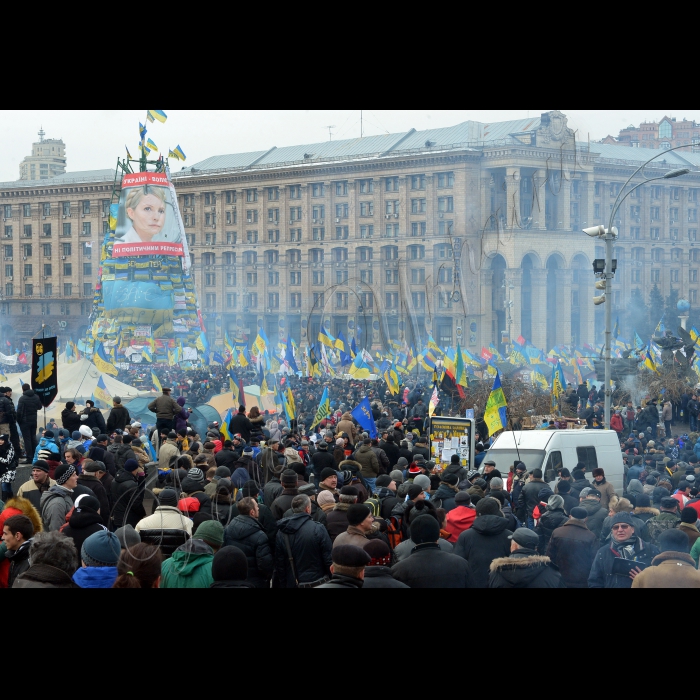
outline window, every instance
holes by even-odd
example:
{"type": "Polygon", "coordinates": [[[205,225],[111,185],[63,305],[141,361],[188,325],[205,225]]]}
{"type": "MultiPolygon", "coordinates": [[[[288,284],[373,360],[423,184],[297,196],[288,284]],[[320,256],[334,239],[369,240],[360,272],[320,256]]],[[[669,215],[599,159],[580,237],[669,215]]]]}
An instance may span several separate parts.
{"type": "Polygon", "coordinates": [[[82,227],[82,235],[85,236],[90,236],[91,234],[91,222],[83,222],[82,227]]]}
{"type": "Polygon", "coordinates": [[[6,239],[7,238],[12,238],[13,232],[13,227],[10,225],[5,225],[4,230],[6,239]]]}
{"type": "Polygon", "coordinates": [[[452,188],[454,185],[454,175],[451,171],[447,173],[438,173],[437,178],[438,184],[438,188],[452,188]]]}
{"type": "Polygon", "coordinates": [[[302,296],[301,293],[290,293],[290,308],[299,309],[301,308],[301,300],[302,296]]]}
{"type": "Polygon", "coordinates": [[[63,266],[63,272],[64,276],[72,276],[72,263],[64,263],[63,266]]]}
{"type": "Polygon", "coordinates": [[[348,196],[348,181],[335,182],[335,192],[336,196],[348,196]]]}
{"type": "Polygon", "coordinates": [[[50,216],[51,214],[51,207],[50,203],[42,203],[42,212],[43,216],[50,216]]]}
{"type": "Polygon", "coordinates": [[[24,276],[27,277],[31,277],[33,274],[33,268],[32,264],[26,263],[24,265],[24,276]]]}
{"type": "Polygon", "coordinates": [[[411,269],[411,284],[425,284],[425,270],[422,268],[418,269],[411,269]]]}
{"type": "Polygon", "coordinates": [[[83,275],[86,276],[91,276],[92,274],[92,263],[90,262],[84,262],[83,265],[83,275]]]}
{"type": "Polygon", "coordinates": [[[696,304],[698,296],[697,291],[696,289],[693,289],[689,290],[689,301],[694,304],[696,304]]]}
{"type": "Polygon", "coordinates": [[[226,304],[227,308],[231,309],[235,309],[237,305],[237,293],[226,293],[226,304]]]}
{"type": "Polygon", "coordinates": [[[293,242],[300,242],[302,239],[302,229],[298,228],[294,228],[290,229],[290,241],[293,242]]]}
{"type": "Polygon", "coordinates": [[[216,305],[216,293],[206,293],[205,296],[205,308],[210,309],[215,309],[216,305]]]}
{"type": "Polygon", "coordinates": [[[398,284],[399,282],[398,270],[386,269],[385,272],[385,284],[398,284]]]}
{"type": "Polygon", "coordinates": [[[411,211],[413,214],[424,213],[427,211],[426,205],[426,199],[422,198],[418,199],[411,199],[411,211]]]}
{"type": "Polygon", "coordinates": [[[399,233],[399,224],[386,224],[385,229],[385,237],[398,237],[399,233]]]}
{"type": "Polygon", "coordinates": [[[92,283],[88,282],[84,282],[86,283],[83,283],[83,296],[86,297],[92,297],[93,295],[93,290],[92,283]]]}
{"type": "Polygon", "coordinates": [[[249,307],[254,309],[257,308],[258,304],[258,294],[255,292],[251,293],[249,293],[248,297],[248,301],[249,307]]]}
{"type": "Polygon", "coordinates": [[[268,285],[274,286],[278,286],[279,284],[279,272],[273,271],[268,271],[268,285]]]}
{"type": "Polygon", "coordinates": [[[392,292],[387,292],[385,295],[385,305],[387,309],[394,309],[398,308],[398,293],[392,292]]]}
{"type": "Polygon", "coordinates": [[[293,271],[291,272],[290,273],[290,286],[300,286],[301,284],[301,272],[297,271],[293,271]]]}
{"type": "Polygon", "coordinates": [[[675,241],[679,240],[679,229],[677,228],[671,228],[669,232],[670,236],[670,239],[675,241]]]}
{"type": "Polygon", "coordinates": [[[13,268],[14,270],[13,264],[10,263],[5,265],[5,274],[8,278],[13,276],[13,268]]]}
{"type": "Polygon", "coordinates": [[[258,194],[256,189],[247,189],[246,192],[246,202],[257,202],[258,200],[258,194]]]}
{"type": "Polygon", "coordinates": [[[289,199],[301,199],[301,185],[293,185],[289,187],[289,199]]]}
{"type": "Polygon", "coordinates": [[[322,263],[324,259],[324,251],[321,249],[311,249],[311,258],[312,262],[318,263],[322,263]]]}
{"type": "Polygon", "coordinates": [[[226,211],[226,223],[231,225],[232,223],[233,225],[237,224],[237,211],[233,210],[235,211],[226,211]]]}
{"type": "Polygon", "coordinates": [[[641,279],[641,271],[637,269],[633,269],[631,273],[631,281],[634,283],[640,283],[641,279]]]}
{"type": "Polygon", "coordinates": [[[71,235],[71,223],[63,223],[62,228],[62,233],[64,237],[70,237],[71,235]]]}
{"type": "Polygon", "coordinates": [[[44,277],[51,277],[52,275],[52,264],[50,263],[45,263],[43,267],[43,273],[44,277]]]}
{"type": "Polygon", "coordinates": [[[335,214],[336,218],[348,218],[349,214],[349,207],[348,203],[340,203],[335,205],[335,214]]]}
{"type": "Polygon", "coordinates": [[[205,285],[208,286],[215,286],[216,284],[216,274],[214,273],[206,273],[205,276],[205,285]]]}
{"type": "Polygon", "coordinates": [[[82,202],[82,213],[86,215],[91,213],[91,204],[89,200],[86,200],[82,202]]]}
{"type": "Polygon", "coordinates": [[[641,231],[640,227],[631,227],[630,230],[630,238],[635,240],[639,240],[641,237],[641,231]]]}
{"type": "Polygon", "coordinates": [[[208,213],[206,213],[205,216],[205,224],[206,226],[210,226],[212,222],[212,214],[208,213]]]}
{"type": "Polygon", "coordinates": [[[414,260],[420,259],[424,259],[425,255],[425,250],[424,246],[420,245],[413,245],[408,247],[409,259],[414,260]]]}
{"type": "Polygon", "coordinates": [[[321,197],[325,196],[325,185],[322,183],[316,183],[312,185],[312,197],[321,197]]]}
{"type": "Polygon", "coordinates": [[[372,179],[364,179],[359,181],[359,190],[360,194],[366,194],[373,193],[374,189],[374,183],[372,179]]]}
{"type": "Polygon", "coordinates": [[[322,292],[314,292],[313,297],[314,307],[318,308],[325,306],[325,294],[322,292]]]}
{"type": "Polygon", "coordinates": [[[229,287],[233,287],[237,286],[237,273],[235,272],[227,272],[226,275],[226,285],[229,287]]]}
{"type": "Polygon", "coordinates": [[[207,265],[216,265],[216,253],[203,253],[202,256],[202,264],[207,265]]]}
{"type": "Polygon", "coordinates": [[[394,260],[398,258],[398,247],[394,246],[386,246],[383,248],[384,256],[383,256],[385,260],[394,260]]]}
{"type": "Polygon", "coordinates": [[[277,208],[269,208],[268,211],[268,221],[271,222],[278,223],[280,218],[279,211],[281,211],[277,208]]]}
{"type": "Polygon", "coordinates": [[[5,296],[8,297],[12,297],[14,294],[14,286],[12,282],[8,282],[5,286],[5,296]]]}
{"type": "Polygon", "coordinates": [[[663,255],[663,251],[659,248],[654,248],[651,252],[651,259],[653,263],[661,262],[663,255]]]}
{"type": "Polygon", "coordinates": [[[23,228],[24,232],[24,237],[27,238],[31,238],[32,236],[32,225],[30,224],[25,224],[23,228]]]}
{"type": "Polygon", "coordinates": [[[110,232],[109,231],[109,224],[108,220],[103,220],[102,225],[102,234],[105,235],[110,232]]]}
{"type": "Polygon", "coordinates": [[[399,200],[385,200],[385,215],[398,215],[399,211],[399,200]]]}
{"type": "Polygon", "coordinates": [[[312,218],[317,220],[321,219],[325,219],[325,205],[316,205],[312,207],[312,218]]]}
{"type": "Polygon", "coordinates": [[[237,232],[229,231],[228,230],[225,234],[226,238],[226,243],[229,244],[236,244],[237,242],[237,232]]]}
{"type": "Polygon", "coordinates": [[[426,179],[425,175],[415,175],[410,177],[411,183],[411,190],[424,190],[426,186],[426,179]]]}
{"type": "Polygon", "coordinates": [[[443,219],[438,222],[438,235],[443,236],[450,235],[452,231],[454,222],[450,220],[443,219]]]}
{"type": "Polygon", "coordinates": [[[3,253],[5,258],[8,259],[12,259],[13,255],[13,246],[11,245],[4,245],[3,248],[3,253]]]}
{"type": "Polygon", "coordinates": [[[697,209],[692,208],[694,209],[688,209],[688,221],[691,222],[697,222],[698,218],[697,217],[697,209]]]}
{"type": "Polygon", "coordinates": [[[385,190],[389,192],[399,192],[399,177],[389,177],[385,179],[385,190]]]}
{"type": "Polygon", "coordinates": [[[679,278],[679,271],[676,269],[672,269],[670,272],[670,281],[673,282],[678,282],[679,278]]]}
{"type": "Polygon", "coordinates": [[[267,190],[268,200],[271,201],[275,201],[279,200],[279,187],[268,187],[267,190]]]}
{"type": "Polygon", "coordinates": [[[249,272],[247,273],[246,274],[246,281],[247,285],[252,286],[253,286],[257,285],[257,273],[255,272],[249,272]]]}
{"type": "Polygon", "coordinates": [[[360,227],[360,238],[364,239],[373,238],[374,227],[373,225],[364,225],[360,227]]]}
{"type": "Polygon", "coordinates": [[[33,284],[25,284],[25,296],[29,297],[33,296],[33,284]]]}
{"type": "Polygon", "coordinates": [[[337,309],[348,309],[348,292],[337,292],[335,295],[336,301],[335,305],[337,309]]]}
{"type": "Polygon", "coordinates": [[[447,310],[452,308],[452,294],[448,290],[443,292],[439,292],[437,296],[438,306],[439,309],[447,310]]]}
{"type": "Polygon", "coordinates": [[[582,462],[585,466],[585,471],[590,473],[594,469],[598,468],[597,456],[595,447],[576,447],[578,462],[582,462]]]}
{"type": "Polygon", "coordinates": [[[440,267],[438,275],[438,280],[440,284],[452,284],[453,276],[453,272],[452,268],[448,267],[440,267]]]}
{"type": "Polygon", "coordinates": [[[72,283],[64,283],[63,286],[63,296],[66,297],[70,297],[72,294],[72,287],[73,287],[72,283]]]}
{"type": "Polygon", "coordinates": [[[659,240],[660,238],[660,229],[657,227],[652,227],[654,228],[650,228],[650,239],[655,240],[659,240]]]}
{"type": "Polygon", "coordinates": [[[208,245],[215,245],[216,243],[216,233],[206,233],[205,236],[205,244],[208,245]]]}
{"type": "MultiPolygon", "coordinates": [[[[373,305],[374,299],[374,294],[370,292],[365,292],[360,294],[361,306],[365,309],[372,309],[374,304],[373,305]]],[[[358,309],[361,311],[363,309],[358,309]]]]}
{"type": "Polygon", "coordinates": [[[637,219],[640,217],[641,213],[641,207],[638,205],[632,205],[634,206],[630,206],[630,215],[633,219],[637,219]]]}
{"type": "Polygon", "coordinates": [[[658,269],[652,269],[651,272],[651,282],[654,283],[658,283],[660,280],[660,270],[658,269]]]}
{"type": "Polygon", "coordinates": [[[226,204],[235,204],[237,201],[237,194],[235,190],[233,191],[226,191],[225,194],[225,198],[226,204]]]}
{"type": "Polygon", "coordinates": [[[356,250],[358,254],[360,262],[365,262],[373,260],[372,259],[373,248],[364,247],[361,247],[356,250]]]}
{"type": "Polygon", "coordinates": [[[32,244],[24,244],[23,247],[23,255],[26,257],[31,257],[33,248],[32,249],[32,244]]]}
{"type": "Polygon", "coordinates": [[[413,237],[426,236],[426,222],[422,221],[420,222],[413,222],[411,225],[411,236],[413,237]]]}
{"type": "Polygon", "coordinates": [[[325,227],[314,227],[312,230],[312,239],[315,241],[321,241],[325,239],[325,227]]]}
{"type": "Polygon", "coordinates": [[[698,189],[694,188],[692,188],[688,190],[688,201],[696,203],[698,200],[698,189]]]}
{"type": "Polygon", "coordinates": [[[668,121],[664,120],[659,126],[659,139],[665,139],[672,138],[672,126],[668,121]]]}
{"type": "Polygon", "coordinates": [[[3,216],[6,218],[11,218],[12,216],[12,205],[6,204],[7,205],[3,205],[3,216]]]}
{"type": "Polygon", "coordinates": [[[447,259],[452,258],[453,254],[452,246],[445,244],[441,244],[443,245],[436,246],[436,251],[438,259],[447,259]]]}
{"type": "Polygon", "coordinates": [[[333,260],[337,262],[347,261],[348,255],[348,250],[345,248],[334,248],[332,252],[333,254],[333,260]]]}
{"type": "Polygon", "coordinates": [[[216,203],[216,197],[215,193],[204,193],[204,202],[205,206],[209,206],[217,204],[216,203]]]}
{"type": "Polygon", "coordinates": [[[374,216],[374,203],[370,201],[366,201],[364,202],[360,202],[360,216],[374,216]]]}
{"type": "Polygon", "coordinates": [[[369,269],[364,269],[360,271],[360,276],[361,282],[369,284],[373,284],[373,270],[369,269]]]}
{"type": "Polygon", "coordinates": [[[425,308],[425,292],[412,292],[411,295],[412,302],[415,309],[421,310],[425,308]]]}
{"type": "Polygon", "coordinates": [[[279,262],[279,252],[275,250],[269,250],[265,252],[265,260],[266,264],[275,264],[279,262]]]}
{"type": "Polygon", "coordinates": [[[678,208],[672,208],[669,210],[671,223],[677,222],[679,219],[679,212],[678,208]]]}
{"type": "Polygon", "coordinates": [[[320,286],[324,285],[324,271],[313,271],[312,280],[312,284],[315,286],[320,286]]]}
{"type": "Polygon", "coordinates": [[[301,221],[302,217],[302,207],[290,207],[290,219],[293,223],[293,221],[301,221]]]}
{"type": "Polygon", "coordinates": [[[688,240],[693,242],[697,241],[697,229],[689,229],[688,232],[688,240]]]}
{"type": "Polygon", "coordinates": [[[596,219],[600,219],[601,215],[601,209],[600,204],[596,203],[595,205],[594,203],[594,218],[596,219]]]}
{"type": "Polygon", "coordinates": [[[42,251],[44,256],[46,257],[50,257],[52,253],[52,248],[50,243],[48,244],[43,244],[42,247],[42,251]]]}
{"type": "Polygon", "coordinates": [[[246,231],[246,237],[247,243],[251,244],[259,242],[258,241],[258,231],[256,230],[246,231]]]}
{"type": "Polygon", "coordinates": [[[292,263],[297,263],[301,262],[301,251],[297,250],[289,250],[288,253],[289,261],[292,263]]]}
{"type": "Polygon", "coordinates": [[[186,234],[186,239],[188,243],[189,246],[192,247],[195,245],[196,234],[186,234]]]}
{"type": "Polygon", "coordinates": [[[662,195],[662,188],[659,186],[651,186],[650,189],[650,195],[652,199],[660,199],[662,195]]]}
{"type": "Polygon", "coordinates": [[[246,217],[247,223],[257,223],[258,221],[258,211],[256,210],[247,210],[246,213],[246,217]]]}
{"type": "Polygon", "coordinates": [[[275,230],[268,230],[268,242],[274,243],[279,242],[280,236],[279,230],[277,229],[273,229],[275,230]]]}
{"type": "Polygon", "coordinates": [[[246,251],[243,256],[244,258],[244,262],[245,266],[257,264],[257,253],[252,251],[246,251]]]}
{"type": "Polygon", "coordinates": [[[454,210],[453,197],[438,197],[438,212],[453,212],[454,210]]]}
{"type": "Polygon", "coordinates": [[[336,226],[336,237],[335,235],[336,240],[347,240],[349,237],[349,226],[336,226]]]}
{"type": "Polygon", "coordinates": [[[29,204],[24,204],[22,205],[23,209],[23,216],[26,217],[30,217],[31,215],[31,205],[29,204]]]}

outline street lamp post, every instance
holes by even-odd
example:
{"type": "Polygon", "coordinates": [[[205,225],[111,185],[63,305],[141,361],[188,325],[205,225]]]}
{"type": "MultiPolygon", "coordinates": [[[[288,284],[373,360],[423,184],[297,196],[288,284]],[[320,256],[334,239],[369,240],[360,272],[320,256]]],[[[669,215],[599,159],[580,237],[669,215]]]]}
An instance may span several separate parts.
{"type": "Polygon", "coordinates": [[[602,238],[605,242],[605,300],[606,304],[605,317],[605,339],[604,356],[605,380],[604,428],[610,429],[611,397],[611,347],[612,325],[612,288],[612,281],[614,274],[612,263],[613,243],[618,234],[617,229],[613,228],[613,222],[616,214],[625,199],[638,188],[650,182],[662,179],[672,179],[689,173],[691,169],[681,168],[672,170],[661,176],[647,178],[625,192],[625,189],[634,177],[655,159],[666,153],[684,147],[680,146],[663,151],[647,161],[634,171],[620,190],[611,211],[608,228],[604,230],[603,225],[584,229],[584,231],[588,236],[602,238]]]}

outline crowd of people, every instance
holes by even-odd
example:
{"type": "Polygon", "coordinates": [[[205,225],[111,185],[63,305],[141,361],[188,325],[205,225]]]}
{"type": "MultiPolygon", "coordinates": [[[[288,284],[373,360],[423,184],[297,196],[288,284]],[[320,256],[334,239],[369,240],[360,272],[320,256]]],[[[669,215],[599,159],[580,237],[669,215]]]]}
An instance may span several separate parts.
{"type": "Polygon", "coordinates": [[[200,435],[188,421],[184,384],[166,388],[148,407],[157,416],[154,427],[136,422],[117,396],[106,417],[91,404],[79,412],[73,402],[66,403],[59,426],[38,430],[30,415],[33,392],[26,386],[16,409],[9,389],[0,387],[0,482],[3,486],[0,557],[0,588],[561,588],[700,587],[700,496],[700,434],[688,431],[666,437],[664,428],[624,424],[619,438],[626,474],[621,494],[606,479],[604,466],[588,473],[583,462],[571,471],[561,467],[554,483],[545,483],[541,469],[527,470],[525,463],[499,464],[489,457],[489,438],[482,421],[477,423],[475,463],[465,466],[457,455],[442,469],[433,462],[427,434],[427,388],[418,386],[399,398],[365,382],[291,380],[297,411],[290,424],[279,415],[240,405],[227,426],[214,422],[200,435]],[[368,395],[378,435],[373,438],[355,421],[350,410],[368,395]],[[311,429],[323,386],[331,387],[331,413],[311,429]],[[32,475],[25,483],[15,484],[17,464],[23,453],[32,475]]]}

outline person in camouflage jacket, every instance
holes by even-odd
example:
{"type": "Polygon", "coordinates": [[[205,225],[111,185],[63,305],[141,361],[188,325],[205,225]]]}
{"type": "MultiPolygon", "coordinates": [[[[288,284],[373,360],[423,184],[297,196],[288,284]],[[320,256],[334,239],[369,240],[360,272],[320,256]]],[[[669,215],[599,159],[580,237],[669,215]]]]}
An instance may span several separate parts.
{"type": "Polygon", "coordinates": [[[661,499],[660,514],[652,518],[647,521],[647,528],[650,540],[654,544],[658,544],[658,539],[662,532],[669,529],[677,528],[682,521],[677,511],[678,502],[671,497],[666,497],[661,499]]]}

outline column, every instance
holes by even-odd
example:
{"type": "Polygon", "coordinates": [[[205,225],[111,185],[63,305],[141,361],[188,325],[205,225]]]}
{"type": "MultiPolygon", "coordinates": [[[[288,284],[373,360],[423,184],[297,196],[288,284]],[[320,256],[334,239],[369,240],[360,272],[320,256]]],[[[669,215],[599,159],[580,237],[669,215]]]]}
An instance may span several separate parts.
{"type": "Polygon", "coordinates": [[[571,343],[571,312],[572,290],[572,271],[569,269],[559,269],[555,271],[557,287],[557,296],[556,300],[557,308],[556,344],[565,344],[567,345],[571,343]]]}
{"type": "Polygon", "coordinates": [[[561,187],[558,194],[557,201],[557,212],[558,216],[557,223],[557,230],[571,231],[571,183],[569,170],[565,170],[561,175],[560,179],[561,187]]]}
{"type": "Polygon", "coordinates": [[[509,329],[508,318],[506,315],[506,327],[511,333],[511,343],[521,334],[522,280],[522,269],[520,268],[506,270],[506,283],[509,287],[514,285],[514,289],[507,289],[507,296],[513,303],[510,312],[511,323],[509,329]]]}
{"type": "Polygon", "coordinates": [[[547,322],[547,269],[533,269],[531,272],[532,292],[531,296],[532,300],[532,337],[531,342],[538,348],[546,352],[550,349],[546,348],[547,322]]]}
{"type": "Polygon", "coordinates": [[[492,341],[492,322],[494,317],[492,303],[493,271],[489,269],[483,269],[480,271],[481,283],[479,287],[481,298],[481,302],[479,306],[481,313],[478,322],[477,336],[478,340],[478,351],[482,346],[486,346],[492,341]]]}
{"type": "Polygon", "coordinates": [[[532,230],[546,230],[545,213],[545,203],[546,183],[547,173],[545,169],[541,169],[533,171],[533,188],[532,219],[533,219],[532,230]]]}
{"type": "Polygon", "coordinates": [[[520,216],[520,181],[521,175],[520,168],[507,168],[505,181],[506,187],[506,208],[505,217],[508,229],[519,228],[522,224],[520,216]]]}

